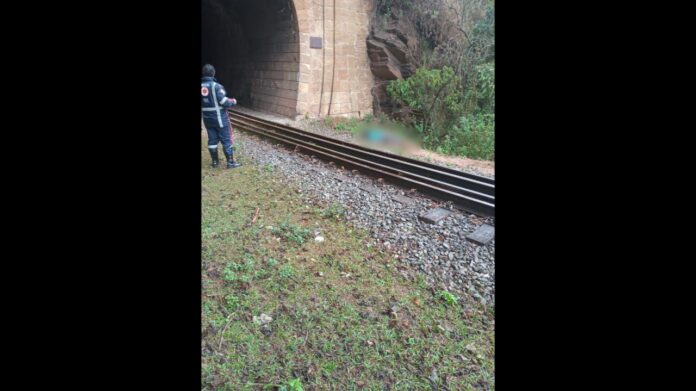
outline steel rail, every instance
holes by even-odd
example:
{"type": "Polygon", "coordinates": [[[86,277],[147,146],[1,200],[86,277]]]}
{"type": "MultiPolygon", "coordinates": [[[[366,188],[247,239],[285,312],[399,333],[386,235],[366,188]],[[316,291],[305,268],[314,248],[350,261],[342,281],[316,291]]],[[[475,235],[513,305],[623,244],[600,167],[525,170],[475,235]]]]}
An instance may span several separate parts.
{"type": "Polygon", "coordinates": [[[230,119],[235,126],[289,145],[312,152],[326,159],[336,161],[411,187],[415,187],[427,194],[439,199],[450,200],[464,209],[483,216],[493,216],[495,208],[494,181],[489,178],[480,177],[423,162],[333,139],[268,121],[243,113],[231,111],[230,119]]]}

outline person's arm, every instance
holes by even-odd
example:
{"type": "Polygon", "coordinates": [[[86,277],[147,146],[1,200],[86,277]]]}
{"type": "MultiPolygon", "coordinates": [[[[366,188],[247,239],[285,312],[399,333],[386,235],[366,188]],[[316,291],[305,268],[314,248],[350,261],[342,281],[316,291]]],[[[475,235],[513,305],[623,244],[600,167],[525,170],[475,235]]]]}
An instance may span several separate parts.
{"type": "Polygon", "coordinates": [[[236,99],[232,98],[228,98],[224,89],[220,84],[216,84],[216,96],[221,107],[228,108],[235,106],[237,103],[236,99]]]}

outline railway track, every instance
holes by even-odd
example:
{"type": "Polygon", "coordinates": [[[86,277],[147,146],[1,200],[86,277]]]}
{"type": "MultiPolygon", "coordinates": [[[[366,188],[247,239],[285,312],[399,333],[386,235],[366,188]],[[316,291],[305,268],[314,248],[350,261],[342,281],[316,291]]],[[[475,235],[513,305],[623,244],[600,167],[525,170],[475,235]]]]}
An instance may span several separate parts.
{"type": "Polygon", "coordinates": [[[434,198],[451,201],[459,207],[470,212],[487,217],[495,216],[495,183],[493,179],[475,175],[425,162],[335,139],[269,121],[241,112],[230,110],[230,118],[232,125],[285,144],[297,147],[301,150],[317,156],[399,184],[410,188],[414,188],[434,198]]]}

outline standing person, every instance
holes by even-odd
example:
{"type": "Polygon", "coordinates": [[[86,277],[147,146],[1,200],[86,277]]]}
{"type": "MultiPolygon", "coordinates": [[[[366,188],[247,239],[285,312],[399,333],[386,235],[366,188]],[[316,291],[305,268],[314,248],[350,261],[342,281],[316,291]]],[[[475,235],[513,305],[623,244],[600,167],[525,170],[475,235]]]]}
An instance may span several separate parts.
{"type": "Polygon", "coordinates": [[[232,142],[231,127],[227,111],[228,108],[237,104],[236,99],[232,98],[227,98],[224,87],[214,79],[215,73],[215,68],[209,64],[205,64],[202,70],[201,92],[202,104],[202,115],[204,124],[208,134],[208,147],[212,160],[212,167],[215,168],[219,165],[218,154],[218,143],[222,141],[223,147],[223,151],[227,160],[227,168],[235,168],[241,165],[234,161],[232,142]]]}

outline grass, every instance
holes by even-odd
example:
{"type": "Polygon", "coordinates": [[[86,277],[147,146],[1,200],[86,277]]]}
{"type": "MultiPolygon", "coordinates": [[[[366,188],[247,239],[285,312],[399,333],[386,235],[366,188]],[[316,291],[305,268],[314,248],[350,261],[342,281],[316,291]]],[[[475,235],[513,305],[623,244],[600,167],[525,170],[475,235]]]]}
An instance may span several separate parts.
{"type": "Polygon", "coordinates": [[[440,297],[450,306],[459,304],[458,303],[457,298],[453,295],[450,293],[446,291],[442,291],[441,293],[440,291],[440,297]]]}
{"type": "Polygon", "coordinates": [[[363,128],[373,123],[374,116],[367,116],[362,119],[353,118],[333,117],[327,117],[323,120],[325,125],[328,126],[337,131],[345,133],[349,133],[355,135],[363,128]]]}
{"type": "Polygon", "coordinates": [[[345,211],[343,207],[336,203],[332,203],[328,208],[323,209],[319,209],[319,215],[323,218],[332,218],[339,219],[345,216],[345,211]]]}
{"type": "Polygon", "coordinates": [[[296,245],[300,245],[304,244],[308,237],[310,233],[309,229],[298,226],[288,222],[289,217],[278,226],[280,227],[273,227],[271,232],[283,238],[288,242],[296,245]]]}
{"type": "Polygon", "coordinates": [[[234,170],[210,169],[208,151],[202,150],[202,355],[202,390],[319,390],[330,389],[353,390],[428,390],[436,388],[467,390],[494,388],[494,324],[492,308],[479,306],[465,297],[456,298],[447,292],[430,289],[422,278],[412,281],[405,280],[396,270],[397,262],[387,255],[365,245],[368,234],[345,225],[339,205],[307,205],[293,188],[282,183],[278,174],[245,160],[243,148],[238,148],[238,156],[245,165],[234,170]],[[263,313],[274,319],[265,327],[255,324],[252,319],[263,313]],[[319,228],[325,242],[315,242],[311,233],[319,228]],[[259,211],[256,221],[251,223],[257,207],[259,211]]]}

